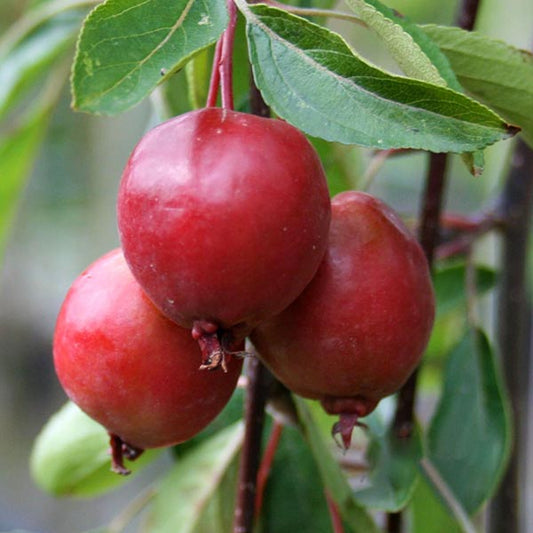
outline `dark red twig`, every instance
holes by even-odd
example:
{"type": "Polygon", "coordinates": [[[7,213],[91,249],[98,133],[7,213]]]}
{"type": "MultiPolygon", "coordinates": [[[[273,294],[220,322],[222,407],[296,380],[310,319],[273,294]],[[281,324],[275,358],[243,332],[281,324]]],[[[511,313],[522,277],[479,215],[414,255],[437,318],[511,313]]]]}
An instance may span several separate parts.
{"type": "Polygon", "coordinates": [[[256,517],[260,514],[262,506],[265,488],[268,479],[283,430],[284,425],[274,419],[274,421],[270,436],[262,458],[257,477],[257,485],[255,505],[255,513],[256,517]]]}
{"type": "Polygon", "coordinates": [[[240,461],[237,494],[237,501],[235,509],[234,526],[233,533],[252,533],[253,527],[255,510],[256,488],[261,452],[261,439],[264,423],[264,413],[271,376],[259,359],[253,357],[247,360],[247,369],[248,383],[246,392],[245,411],[245,434],[240,461]]]}
{"type": "Polygon", "coordinates": [[[529,232],[533,210],[533,151],[522,140],[518,140],[509,177],[506,183],[500,208],[505,218],[501,267],[497,338],[514,420],[514,446],[509,466],[490,508],[490,533],[517,533],[521,530],[521,520],[524,514],[526,504],[523,497],[526,491],[523,476],[527,458],[528,434],[528,381],[532,365],[531,360],[533,356],[531,296],[529,292],[527,269],[527,254],[529,242],[529,232]]]}
{"type": "MultiPolygon", "coordinates": [[[[499,213],[493,212],[481,217],[458,219],[459,225],[454,226],[460,231],[457,235],[447,240],[439,245],[435,253],[436,259],[443,260],[456,256],[468,254],[475,242],[483,236],[491,231],[504,228],[504,222],[499,213]]],[[[449,223],[446,227],[450,228],[449,223]]]]}
{"type": "Polygon", "coordinates": [[[457,25],[461,28],[469,31],[473,30],[475,23],[479,7],[480,0],[464,0],[460,3],[456,19],[457,25]]]}
{"type": "Polygon", "coordinates": [[[345,533],[344,526],[343,527],[342,518],[338,506],[327,490],[324,491],[326,499],[331,520],[332,525],[333,533],[345,533]]]}
{"type": "MultiPolygon", "coordinates": [[[[439,223],[443,202],[446,166],[447,159],[446,154],[431,154],[425,190],[423,196],[421,220],[419,232],[419,239],[431,269],[432,268],[435,252],[439,237],[439,223]]],[[[415,371],[398,394],[398,402],[394,420],[394,431],[399,438],[409,437],[413,428],[417,378],[419,372],[415,371]]]]}

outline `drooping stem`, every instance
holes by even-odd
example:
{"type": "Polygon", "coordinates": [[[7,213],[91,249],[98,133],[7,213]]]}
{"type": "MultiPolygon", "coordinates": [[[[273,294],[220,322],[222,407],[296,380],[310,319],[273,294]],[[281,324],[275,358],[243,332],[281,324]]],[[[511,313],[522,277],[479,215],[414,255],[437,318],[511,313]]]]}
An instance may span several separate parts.
{"type": "Polygon", "coordinates": [[[509,465],[498,492],[493,500],[490,510],[490,531],[494,533],[504,531],[508,533],[516,533],[520,530],[520,520],[524,510],[522,505],[525,488],[522,477],[527,455],[528,429],[527,420],[529,398],[528,387],[528,379],[531,369],[531,359],[533,355],[532,336],[532,313],[527,273],[529,233],[533,209],[533,151],[520,138],[517,143],[509,176],[506,183],[500,208],[505,219],[503,234],[498,317],[497,338],[514,420],[514,445],[509,465]]]}
{"type": "Polygon", "coordinates": [[[246,391],[245,410],[245,433],[240,461],[238,478],[237,497],[234,519],[233,533],[252,533],[255,513],[256,490],[261,448],[261,440],[264,423],[265,408],[271,376],[259,359],[254,357],[247,360],[247,372],[248,382],[246,391]]]}

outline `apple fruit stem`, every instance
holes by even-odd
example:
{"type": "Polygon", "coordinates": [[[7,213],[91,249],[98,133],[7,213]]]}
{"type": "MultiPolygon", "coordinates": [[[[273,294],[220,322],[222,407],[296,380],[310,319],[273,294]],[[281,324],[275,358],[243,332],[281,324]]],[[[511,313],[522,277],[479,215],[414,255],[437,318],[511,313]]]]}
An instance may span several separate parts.
{"type": "Polygon", "coordinates": [[[206,107],[215,107],[217,102],[219,88],[220,82],[220,62],[222,53],[222,49],[223,39],[221,38],[217,43],[215,49],[210,80],[207,99],[206,103],[206,107]]]}
{"type": "Polygon", "coordinates": [[[221,89],[221,101],[222,107],[233,110],[234,108],[233,85],[233,55],[235,35],[237,20],[237,10],[236,6],[232,0],[227,0],[227,6],[229,18],[229,23],[216,45],[213,60],[210,81],[206,103],[206,107],[215,107],[217,103],[219,88],[221,89]]]}
{"type": "Polygon", "coordinates": [[[219,329],[217,325],[213,323],[204,321],[197,321],[193,323],[192,333],[192,337],[197,341],[201,351],[202,356],[201,361],[200,370],[214,370],[220,368],[227,373],[226,355],[225,350],[221,342],[219,329]]]}
{"type": "Polygon", "coordinates": [[[126,476],[132,473],[124,464],[124,458],[126,458],[133,461],[143,453],[143,450],[132,446],[123,441],[118,435],[109,432],[110,441],[111,465],[111,471],[120,475],[126,476]]]}
{"type": "Polygon", "coordinates": [[[221,86],[221,97],[222,107],[230,110],[234,110],[233,85],[233,78],[232,74],[233,66],[233,54],[235,33],[237,22],[237,9],[233,0],[227,0],[227,5],[229,17],[229,23],[221,38],[222,48],[219,66],[220,70],[221,86]]]}

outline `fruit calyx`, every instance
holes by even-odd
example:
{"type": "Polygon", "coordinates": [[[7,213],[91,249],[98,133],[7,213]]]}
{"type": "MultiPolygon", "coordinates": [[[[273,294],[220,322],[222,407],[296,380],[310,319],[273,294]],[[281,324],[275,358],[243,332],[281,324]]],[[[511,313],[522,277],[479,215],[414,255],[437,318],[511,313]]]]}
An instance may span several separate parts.
{"type": "Polygon", "coordinates": [[[123,441],[118,435],[109,432],[110,440],[111,468],[111,471],[120,475],[126,476],[132,473],[124,464],[124,458],[133,461],[139,457],[144,451],[143,449],[135,447],[123,441]]]}
{"type": "Polygon", "coordinates": [[[220,368],[226,373],[228,371],[227,364],[232,356],[239,356],[243,357],[248,354],[244,351],[244,341],[237,342],[233,338],[231,332],[220,329],[215,323],[201,320],[193,323],[192,332],[192,338],[197,341],[202,355],[199,370],[216,370],[220,368]]]}
{"type": "Polygon", "coordinates": [[[321,401],[321,405],[328,414],[339,414],[339,419],[332,427],[331,434],[335,441],[344,452],[350,449],[353,430],[356,426],[367,430],[367,426],[362,422],[359,419],[371,413],[379,402],[366,399],[360,396],[341,398],[343,397],[336,397],[326,396],[321,401]]]}

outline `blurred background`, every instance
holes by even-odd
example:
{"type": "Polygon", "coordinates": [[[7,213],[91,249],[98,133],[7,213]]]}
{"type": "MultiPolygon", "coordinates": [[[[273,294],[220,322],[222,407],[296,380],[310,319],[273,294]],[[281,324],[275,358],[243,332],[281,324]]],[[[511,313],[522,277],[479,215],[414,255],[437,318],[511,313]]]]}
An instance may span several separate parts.
{"type": "MultiPolygon", "coordinates": [[[[164,455],[139,477],[109,495],[89,501],[52,498],[37,488],[30,477],[28,461],[34,439],[47,419],[67,400],[54,375],[51,347],[55,318],[68,288],[77,275],[92,261],[118,244],[115,216],[115,197],[122,169],[133,146],[150,125],[157,122],[153,102],[147,101],[128,112],[113,118],[96,117],[71,112],[69,91],[65,86],[51,121],[45,140],[23,193],[10,229],[0,271],[0,531],[23,529],[37,533],[71,533],[90,529],[108,521],[144,485],[164,469],[167,461],[164,455]]],[[[508,164],[510,141],[487,150],[486,173],[477,181],[467,174],[459,160],[454,160],[450,170],[448,208],[465,213],[487,203],[500,184],[502,173],[508,164]]],[[[424,176],[426,155],[418,154],[388,160],[377,173],[370,187],[371,192],[387,200],[400,212],[411,217],[417,214],[420,185],[424,176]]],[[[529,0],[484,0],[476,29],[520,47],[529,48],[533,31],[533,3],[529,0]]],[[[418,22],[453,23],[457,0],[428,1],[424,0],[387,0],[387,4],[418,22]]],[[[328,174],[334,175],[339,164],[347,166],[355,187],[362,186],[371,155],[367,150],[339,146],[335,151],[327,150],[324,162],[328,174]]],[[[332,22],[331,26],[346,35],[360,53],[381,64],[394,68],[371,33],[346,23],[332,22]]],[[[0,33],[6,33],[32,1],[0,0],[0,33]]],[[[483,252],[488,263],[494,259],[495,242],[488,242],[483,252]]],[[[186,94],[183,90],[181,106],[187,109],[186,94]]]]}

